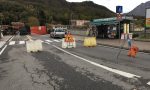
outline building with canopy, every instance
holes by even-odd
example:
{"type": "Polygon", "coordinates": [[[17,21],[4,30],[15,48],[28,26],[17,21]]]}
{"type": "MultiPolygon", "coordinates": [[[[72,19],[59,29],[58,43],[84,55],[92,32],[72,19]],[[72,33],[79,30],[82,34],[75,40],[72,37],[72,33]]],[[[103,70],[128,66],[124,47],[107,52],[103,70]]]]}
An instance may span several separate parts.
{"type": "Polygon", "coordinates": [[[91,26],[95,26],[97,30],[97,37],[102,38],[120,38],[121,36],[121,34],[126,34],[131,33],[131,32],[134,28],[133,29],[134,25],[133,27],[133,21],[134,21],[133,17],[123,16],[119,21],[117,17],[108,18],[100,19],[94,19],[91,23],[90,22],[91,26]]]}

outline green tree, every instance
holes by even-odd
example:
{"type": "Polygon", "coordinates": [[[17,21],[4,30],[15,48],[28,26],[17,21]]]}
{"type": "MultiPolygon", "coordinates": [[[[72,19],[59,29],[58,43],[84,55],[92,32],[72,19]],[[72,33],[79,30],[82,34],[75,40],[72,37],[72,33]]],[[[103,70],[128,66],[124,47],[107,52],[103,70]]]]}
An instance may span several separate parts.
{"type": "Polygon", "coordinates": [[[39,25],[39,20],[35,17],[32,16],[28,18],[28,22],[27,22],[29,26],[39,26],[40,24],[39,25]]]}

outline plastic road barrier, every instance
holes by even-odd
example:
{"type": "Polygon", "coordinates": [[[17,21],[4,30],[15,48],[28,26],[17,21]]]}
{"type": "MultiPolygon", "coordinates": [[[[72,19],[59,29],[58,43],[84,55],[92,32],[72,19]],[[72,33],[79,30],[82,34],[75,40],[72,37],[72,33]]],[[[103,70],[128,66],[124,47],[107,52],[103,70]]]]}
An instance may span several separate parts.
{"type": "Polygon", "coordinates": [[[96,38],[97,37],[86,37],[84,40],[84,46],[87,47],[93,47],[97,45],[96,38]]]}
{"type": "Polygon", "coordinates": [[[36,41],[31,40],[29,41],[27,41],[26,44],[27,52],[35,52],[42,51],[43,50],[42,45],[42,41],[40,40],[34,40],[36,41]]]}
{"type": "Polygon", "coordinates": [[[74,40],[70,42],[65,40],[65,38],[63,38],[62,43],[62,48],[76,48],[76,45],[75,38],[71,38],[74,40]]]}
{"type": "Polygon", "coordinates": [[[37,51],[42,51],[43,49],[42,45],[42,41],[41,40],[37,40],[33,43],[35,43],[35,47],[37,51]]]}

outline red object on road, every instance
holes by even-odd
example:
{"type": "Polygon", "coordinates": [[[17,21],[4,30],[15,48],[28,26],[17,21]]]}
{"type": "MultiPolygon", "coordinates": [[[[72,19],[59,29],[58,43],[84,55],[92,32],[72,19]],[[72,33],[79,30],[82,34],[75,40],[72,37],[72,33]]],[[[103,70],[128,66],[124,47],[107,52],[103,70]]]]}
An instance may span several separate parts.
{"type": "Polygon", "coordinates": [[[35,34],[42,35],[47,34],[46,27],[47,26],[34,26],[30,28],[31,32],[31,34],[35,34]]]}
{"type": "Polygon", "coordinates": [[[137,46],[131,46],[131,47],[128,53],[128,56],[136,58],[135,57],[136,55],[139,50],[137,46]]]}

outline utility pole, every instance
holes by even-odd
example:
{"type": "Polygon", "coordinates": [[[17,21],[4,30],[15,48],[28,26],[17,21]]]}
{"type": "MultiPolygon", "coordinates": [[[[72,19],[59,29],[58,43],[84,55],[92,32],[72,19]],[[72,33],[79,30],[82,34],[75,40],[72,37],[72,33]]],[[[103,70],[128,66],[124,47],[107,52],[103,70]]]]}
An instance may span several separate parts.
{"type": "Polygon", "coordinates": [[[0,19],[0,40],[2,38],[1,34],[2,24],[2,19],[0,19]]]}

